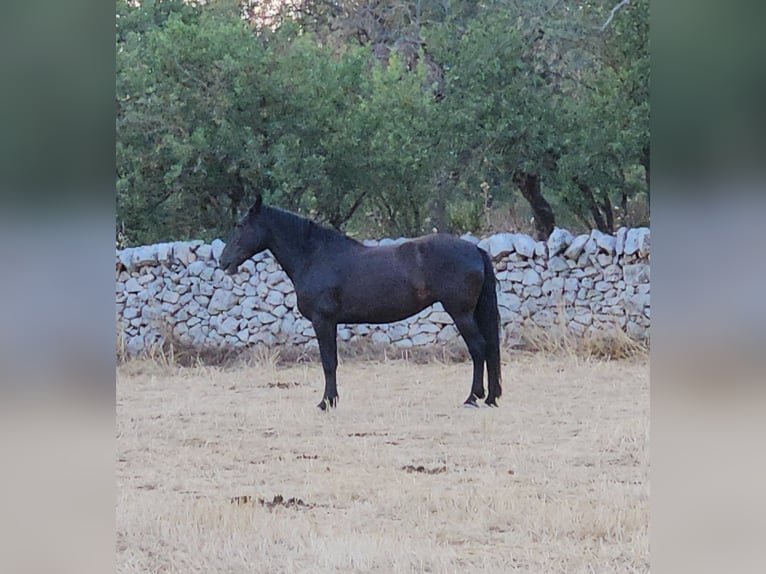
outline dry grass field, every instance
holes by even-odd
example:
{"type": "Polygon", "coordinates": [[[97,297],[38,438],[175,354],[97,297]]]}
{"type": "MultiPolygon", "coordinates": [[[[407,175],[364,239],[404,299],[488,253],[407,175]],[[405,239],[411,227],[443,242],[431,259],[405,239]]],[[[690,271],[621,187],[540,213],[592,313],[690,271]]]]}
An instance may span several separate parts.
{"type": "Polygon", "coordinates": [[[117,382],[117,572],[134,573],[473,572],[648,572],[649,372],[647,358],[615,361],[516,352],[504,362],[504,392],[500,408],[463,408],[462,403],[470,388],[470,363],[346,360],[339,368],[340,407],[326,415],[316,408],[322,389],[321,365],[313,363],[278,366],[269,361],[229,368],[163,366],[154,362],[132,361],[119,366],[117,382]]]}

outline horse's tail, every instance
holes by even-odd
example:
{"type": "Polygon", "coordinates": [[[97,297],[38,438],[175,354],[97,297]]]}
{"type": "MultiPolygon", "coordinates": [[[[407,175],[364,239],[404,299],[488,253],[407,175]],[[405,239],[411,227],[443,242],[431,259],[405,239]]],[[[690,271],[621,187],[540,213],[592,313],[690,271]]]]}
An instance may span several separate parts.
{"type": "Polygon", "coordinates": [[[474,316],[486,344],[486,360],[488,376],[488,396],[486,400],[487,404],[495,404],[495,399],[502,395],[500,350],[500,320],[496,289],[496,278],[492,261],[488,253],[483,249],[477,247],[481,255],[484,266],[484,280],[479,298],[474,312],[474,316]]]}

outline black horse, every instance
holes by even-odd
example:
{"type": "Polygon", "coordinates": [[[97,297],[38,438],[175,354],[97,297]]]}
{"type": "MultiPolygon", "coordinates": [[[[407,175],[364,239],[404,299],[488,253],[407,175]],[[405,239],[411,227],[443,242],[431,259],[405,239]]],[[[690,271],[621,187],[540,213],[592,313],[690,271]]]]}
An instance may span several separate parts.
{"type": "Polygon", "coordinates": [[[235,273],[239,265],[255,254],[269,249],[294,284],[299,311],[312,323],[317,337],[325,378],[323,399],[318,406],[322,409],[336,406],[338,395],[336,384],[337,354],[336,332],[338,323],[388,323],[404,319],[438,301],[453,319],[469,350],[473,363],[472,391],[464,404],[476,406],[476,400],[485,397],[483,381],[484,367],[486,362],[488,378],[487,405],[496,406],[501,393],[499,318],[495,288],[496,280],[491,259],[485,251],[466,241],[444,234],[436,234],[415,239],[391,246],[367,247],[339,232],[292,213],[264,205],[259,195],[256,201],[232,232],[220,257],[220,266],[228,273],[235,273]]]}

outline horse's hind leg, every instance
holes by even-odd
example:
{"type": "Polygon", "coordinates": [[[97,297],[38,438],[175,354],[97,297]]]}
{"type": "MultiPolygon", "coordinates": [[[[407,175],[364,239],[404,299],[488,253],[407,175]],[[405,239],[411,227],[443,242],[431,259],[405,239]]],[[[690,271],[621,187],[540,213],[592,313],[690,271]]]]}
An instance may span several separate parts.
{"type": "Polygon", "coordinates": [[[476,400],[485,397],[483,381],[486,347],[486,342],[472,313],[452,314],[458,330],[466,343],[473,362],[473,373],[471,393],[464,403],[470,405],[476,406],[476,400]]]}

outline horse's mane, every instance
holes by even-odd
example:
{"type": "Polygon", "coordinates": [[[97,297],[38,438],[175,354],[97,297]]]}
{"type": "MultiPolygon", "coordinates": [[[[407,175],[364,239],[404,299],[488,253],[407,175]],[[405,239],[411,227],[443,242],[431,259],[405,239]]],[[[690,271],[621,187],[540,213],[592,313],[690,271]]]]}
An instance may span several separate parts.
{"type": "Polygon", "coordinates": [[[310,219],[282,209],[270,206],[265,207],[270,211],[269,215],[281,229],[283,229],[289,233],[294,237],[301,237],[312,243],[330,244],[335,243],[350,245],[359,245],[359,242],[339,231],[334,229],[320,224],[310,219]]]}

